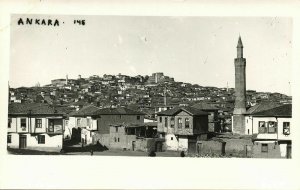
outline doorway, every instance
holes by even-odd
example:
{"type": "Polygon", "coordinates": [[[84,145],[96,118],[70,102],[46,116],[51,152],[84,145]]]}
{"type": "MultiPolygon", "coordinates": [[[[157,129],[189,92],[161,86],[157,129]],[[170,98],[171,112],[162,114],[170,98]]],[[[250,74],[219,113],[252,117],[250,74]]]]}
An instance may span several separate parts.
{"type": "Polygon", "coordinates": [[[290,159],[291,157],[292,159],[292,147],[290,143],[288,145],[287,143],[286,150],[286,158],[290,159]]]}
{"type": "Polygon", "coordinates": [[[132,150],[134,151],[136,148],[136,141],[132,141],[132,150]]]}
{"type": "Polygon", "coordinates": [[[25,149],[27,146],[27,136],[25,135],[20,135],[19,140],[19,148],[21,149],[25,149]]]}
{"type": "Polygon", "coordinates": [[[159,142],[159,141],[155,143],[155,151],[158,152],[162,152],[162,142],[159,142]]]}
{"type": "Polygon", "coordinates": [[[202,143],[197,143],[197,154],[200,155],[202,150],[201,151],[202,143]]]}

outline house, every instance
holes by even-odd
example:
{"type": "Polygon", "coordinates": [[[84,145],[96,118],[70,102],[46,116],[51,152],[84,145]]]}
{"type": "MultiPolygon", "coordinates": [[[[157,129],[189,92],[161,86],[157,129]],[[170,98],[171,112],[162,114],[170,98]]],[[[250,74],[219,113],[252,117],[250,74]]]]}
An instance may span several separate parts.
{"type": "Polygon", "coordinates": [[[9,148],[30,149],[52,151],[61,151],[63,144],[63,140],[64,122],[65,114],[54,107],[47,104],[35,103],[29,104],[9,104],[8,113],[7,145],[9,148]]]}
{"type": "Polygon", "coordinates": [[[65,136],[70,136],[73,141],[81,141],[83,145],[91,144],[94,143],[94,138],[95,133],[98,129],[98,124],[96,118],[92,116],[94,112],[100,109],[101,108],[92,105],[88,105],[77,111],[73,112],[69,114],[69,121],[65,131],[65,136]]]}
{"type": "MultiPolygon", "coordinates": [[[[263,109],[260,111],[253,111],[250,113],[248,112],[245,118],[246,126],[246,133],[248,134],[257,135],[253,140],[254,144],[253,151],[254,157],[260,157],[283,158],[291,158],[292,138],[291,128],[292,114],[292,104],[287,104],[279,106],[274,105],[267,109],[263,109]]],[[[258,107],[256,110],[259,110],[259,105],[258,107]]]]}
{"type": "Polygon", "coordinates": [[[249,108],[246,113],[245,116],[245,134],[250,135],[255,134],[255,131],[251,130],[253,129],[253,114],[268,110],[273,108],[281,106],[282,105],[278,103],[268,102],[262,102],[258,104],[257,104],[254,106],[249,108]]]}
{"type": "Polygon", "coordinates": [[[160,136],[165,138],[165,145],[164,149],[167,150],[180,151],[184,151],[195,148],[196,142],[199,138],[206,138],[208,131],[208,117],[209,113],[200,110],[192,107],[187,106],[185,107],[177,107],[158,113],[157,121],[158,123],[158,132],[160,136]]]}
{"type": "Polygon", "coordinates": [[[157,122],[148,122],[150,123],[134,124],[126,123],[114,124],[110,126],[110,133],[109,148],[114,149],[131,150],[135,151],[136,150],[148,152],[152,150],[160,151],[162,149],[157,146],[156,142],[159,142],[155,139],[157,132],[157,122]]]}
{"type": "Polygon", "coordinates": [[[194,108],[199,109],[201,110],[209,113],[208,120],[209,124],[208,122],[209,127],[208,130],[210,132],[220,132],[221,128],[220,121],[218,115],[219,108],[217,108],[217,106],[203,102],[201,102],[191,106],[194,108]]]}
{"type": "MultiPolygon", "coordinates": [[[[110,127],[113,125],[123,123],[140,124],[144,124],[144,113],[126,108],[122,107],[112,108],[105,108],[101,109],[97,107],[91,105],[83,108],[76,112],[71,113],[69,118],[68,129],[71,133],[72,139],[79,141],[79,133],[82,144],[84,145],[98,142],[107,147],[111,146],[110,145],[110,127]]],[[[66,129],[66,133],[70,133],[66,129]]]]}

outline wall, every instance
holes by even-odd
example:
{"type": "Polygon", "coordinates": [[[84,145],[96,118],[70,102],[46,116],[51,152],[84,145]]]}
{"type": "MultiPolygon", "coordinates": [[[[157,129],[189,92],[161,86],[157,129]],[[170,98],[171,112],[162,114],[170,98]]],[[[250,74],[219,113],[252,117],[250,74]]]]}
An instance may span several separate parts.
{"type": "Polygon", "coordinates": [[[179,112],[175,117],[175,134],[182,135],[193,135],[194,133],[194,125],[193,127],[194,123],[193,116],[190,115],[183,111],[179,112]],[[189,119],[189,128],[185,128],[185,120],[186,118],[189,119]],[[178,120],[178,118],[182,118],[182,127],[179,127],[178,120]]]}
{"type": "Polygon", "coordinates": [[[70,120],[64,120],[65,124],[64,125],[64,135],[63,133],[64,137],[65,138],[71,138],[72,134],[72,127],[70,125],[70,120]]]}
{"type": "Polygon", "coordinates": [[[97,132],[95,132],[94,137],[95,142],[99,142],[102,146],[104,146],[108,148],[110,143],[110,134],[101,134],[97,132]]]}
{"type": "Polygon", "coordinates": [[[153,150],[154,152],[155,148],[155,142],[156,142],[154,138],[140,138],[142,139],[137,139],[136,142],[136,150],[140,151],[149,152],[153,150]]]}
{"type": "Polygon", "coordinates": [[[253,144],[251,139],[223,139],[224,142],[226,142],[225,151],[226,155],[228,155],[240,157],[251,157],[252,155],[252,148],[253,144]]]}
{"type": "Polygon", "coordinates": [[[118,127],[111,126],[110,129],[110,135],[109,148],[116,149],[132,149],[132,141],[136,141],[136,136],[134,135],[126,135],[125,129],[126,128],[122,126],[118,127]],[[118,130],[115,129],[117,128],[118,130]]]}
{"type": "Polygon", "coordinates": [[[179,136],[178,141],[178,151],[186,151],[188,148],[188,137],[186,136],[179,136]]]}
{"type": "MultiPolygon", "coordinates": [[[[49,121],[48,117],[44,116],[32,116],[31,118],[25,117],[12,117],[11,120],[12,118],[11,128],[8,128],[8,132],[27,133],[46,133],[47,131],[49,121]],[[21,118],[27,119],[26,120],[26,127],[24,131],[21,127],[21,118]],[[41,119],[42,121],[42,123],[41,128],[36,128],[35,123],[36,125],[36,119],[41,119]]],[[[54,125],[57,126],[61,127],[62,130],[63,128],[63,119],[58,118],[54,120],[54,125]]],[[[51,118],[50,116],[49,118],[51,118]]]]}
{"type": "Polygon", "coordinates": [[[203,110],[209,113],[211,115],[208,115],[208,131],[211,132],[220,132],[221,129],[220,124],[218,121],[218,111],[216,110],[203,110]]]}
{"type": "Polygon", "coordinates": [[[248,134],[248,129],[251,135],[253,130],[253,134],[257,134],[259,135],[256,137],[259,139],[276,139],[278,138],[280,140],[291,140],[292,138],[292,122],[291,124],[292,118],[277,118],[277,119],[274,117],[255,117],[247,116],[245,119],[246,128],[245,133],[248,134]],[[271,121],[278,122],[277,125],[278,129],[277,127],[278,136],[277,137],[277,133],[273,134],[259,134],[258,133],[259,131],[259,121],[263,121],[267,122],[271,121]],[[290,122],[290,126],[291,134],[289,135],[284,135],[283,132],[283,122],[290,122]]]}
{"type": "MultiPolygon", "coordinates": [[[[25,135],[27,139],[27,148],[25,149],[31,149],[49,151],[59,151],[62,149],[63,139],[63,135],[49,135],[45,133],[39,135],[45,135],[45,144],[38,144],[38,139],[37,135],[23,134],[21,135],[25,135]]],[[[15,133],[10,133],[11,136],[12,134],[12,143],[10,143],[9,142],[8,147],[13,148],[19,148],[19,134],[15,133]]]]}
{"type": "Polygon", "coordinates": [[[178,140],[174,134],[166,134],[165,137],[165,150],[169,150],[176,151],[178,150],[178,142],[179,144],[178,140]]]}
{"type": "Polygon", "coordinates": [[[197,143],[199,147],[199,153],[197,153],[201,155],[210,154],[214,154],[212,153],[220,155],[222,154],[222,142],[218,141],[198,141],[197,143]]]}
{"type": "Polygon", "coordinates": [[[109,134],[109,129],[110,125],[115,124],[119,124],[124,122],[125,123],[137,123],[142,124],[144,120],[144,116],[142,115],[140,115],[140,119],[138,121],[137,116],[138,115],[101,115],[100,118],[97,118],[98,130],[99,133],[102,134],[109,134]]]}
{"type": "Polygon", "coordinates": [[[86,144],[92,144],[94,143],[93,138],[94,140],[94,132],[91,131],[84,128],[81,130],[81,139],[84,139],[86,144]]]}
{"type": "Polygon", "coordinates": [[[223,142],[224,144],[225,142],[225,155],[229,156],[238,157],[252,157],[252,148],[253,144],[251,140],[252,139],[228,139],[225,138],[217,140],[201,141],[197,141],[200,147],[200,154],[213,154],[222,155],[223,142]]]}
{"type": "Polygon", "coordinates": [[[174,127],[171,127],[171,117],[173,116],[159,116],[157,117],[158,127],[158,132],[162,132],[172,134],[174,134],[175,130],[176,120],[174,116],[174,127]],[[167,127],[165,124],[165,119],[167,119],[167,127]],[[160,117],[162,119],[161,121],[163,122],[160,122],[160,117]]]}
{"type": "Polygon", "coordinates": [[[253,157],[256,158],[281,158],[280,146],[273,141],[267,141],[263,142],[255,142],[253,148],[253,157]],[[262,148],[261,148],[263,143],[269,144],[268,145],[268,152],[262,152],[262,148]]]}
{"type": "Polygon", "coordinates": [[[74,117],[69,117],[68,127],[72,130],[72,128],[76,127],[76,118],[74,117]]]}
{"type": "Polygon", "coordinates": [[[208,133],[206,132],[210,131],[208,129],[208,116],[198,116],[194,117],[194,134],[208,133]]]}

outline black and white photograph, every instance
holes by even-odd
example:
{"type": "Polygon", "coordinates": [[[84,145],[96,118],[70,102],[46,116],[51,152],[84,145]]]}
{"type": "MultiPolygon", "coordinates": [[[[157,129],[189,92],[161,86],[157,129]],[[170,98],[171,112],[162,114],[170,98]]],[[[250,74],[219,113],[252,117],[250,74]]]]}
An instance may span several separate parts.
{"type": "MultiPolygon", "coordinates": [[[[226,16],[222,16],[218,7],[210,13],[193,2],[188,9],[184,9],[182,15],[178,6],[173,14],[152,4],[148,7],[140,6],[146,12],[120,4],[102,3],[102,8],[86,4],[77,4],[78,9],[73,11],[59,8],[60,3],[50,5],[59,9],[43,8],[43,2],[37,2],[24,11],[15,6],[15,10],[6,15],[7,23],[0,30],[6,33],[4,43],[6,47],[2,52],[7,67],[3,67],[1,99],[1,163],[0,173],[9,176],[0,187],[35,188],[116,188],[120,189],[161,188],[249,189],[256,188],[292,188],[297,186],[293,173],[283,172],[289,169],[299,156],[297,134],[298,123],[295,116],[299,97],[295,78],[298,66],[295,62],[299,48],[299,39],[296,34],[299,29],[299,19],[293,15],[295,10],[289,5],[292,13],[265,11],[271,14],[250,14],[246,7],[241,5],[250,16],[240,15],[240,9],[231,8],[239,14],[229,14],[223,5],[226,16]],[[13,183],[12,176],[21,176],[22,171],[25,176],[19,183],[13,183]],[[91,12],[78,11],[83,5],[88,6],[91,12]],[[122,8],[126,9],[130,14],[122,13],[122,8]],[[48,181],[53,175],[56,180],[48,181]],[[29,183],[27,179],[37,178],[29,183]],[[204,10],[203,15],[196,10],[204,10]],[[147,7],[153,11],[147,13],[147,7]],[[158,13],[152,12],[157,8],[158,13]]],[[[185,3],[177,0],[175,4],[185,3]]]]}
{"type": "Polygon", "coordinates": [[[292,116],[291,74],[292,22],[291,18],[263,17],[248,18],[234,17],[229,18],[207,17],[154,17],[132,16],[66,16],[44,15],[12,15],[8,119],[7,142],[8,154],[41,154],[135,156],[215,157],[268,158],[292,158],[291,120],[292,116]]]}

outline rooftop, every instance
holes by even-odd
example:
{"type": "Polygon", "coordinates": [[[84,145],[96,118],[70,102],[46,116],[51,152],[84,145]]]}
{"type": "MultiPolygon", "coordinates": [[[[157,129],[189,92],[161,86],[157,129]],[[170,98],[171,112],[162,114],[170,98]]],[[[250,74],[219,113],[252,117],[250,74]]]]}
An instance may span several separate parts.
{"type": "Polygon", "coordinates": [[[127,108],[122,107],[119,107],[115,108],[105,108],[97,110],[95,112],[94,111],[92,115],[145,115],[145,114],[139,111],[132,110],[127,108]]]}
{"type": "Polygon", "coordinates": [[[157,115],[162,116],[171,116],[175,115],[180,112],[183,111],[187,112],[189,114],[194,116],[199,115],[209,115],[209,113],[208,113],[196,108],[188,106],[183,106],[185,107],[175,107],[175,108],[164,111],[158,113],[157,115]]]}
{"type": "Polygon", "coordinates": [[[75,111],[69,114],[71,116],[84,116],[91,115],[96,111],[100,109],[101,108],[91,105],[87,106],[86,106],[81,109],[77,111],[75,111]]]}
{"type": "Polygon", "coordinates": [[[219,110],[219,108],[216,108],[218,107],[212,104],[210,104],[203,102],[200,103],[198,103],[192,106],[194,108],[202,110],[219,110]]]}
{"type": "Polygon", "coordinates": [[[272,108],[278,107],[282,105],[281,104],[273,102],[264,102],[260,103],[254,106],[249,108],[246,113],[247,114],[255,114],[255,113],[271,109],[272,108]]]}
{"type": "Polygon", "coordinates": [[[283,117],[292,117],[292,104],[288,104],[284,105],[277,107],[266,110],[252,114],[254,116],[260,116],[283,117]]]}
{"type": "Polygon", "coordinates": [[[27,114],[36,115],[64,115],[63,109],[58,108],[58,110],[55,106],[47,105],[49,104],[37,103],[27,103],[23,104],[14,103],[10,104],[9,105],[8,110],[8,114],[21,115],[29,115],[27,114]]]}

